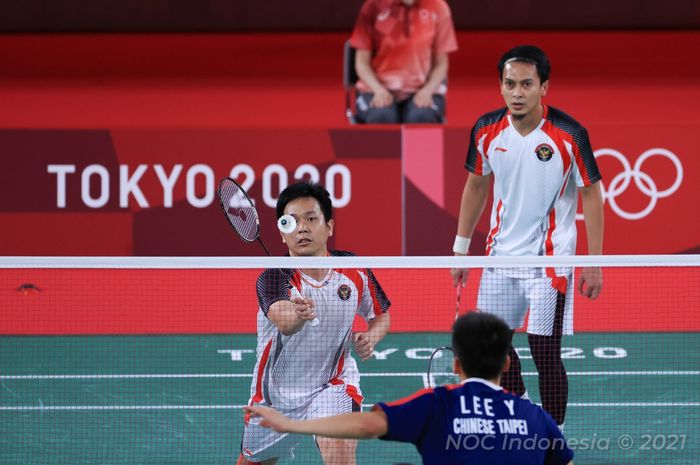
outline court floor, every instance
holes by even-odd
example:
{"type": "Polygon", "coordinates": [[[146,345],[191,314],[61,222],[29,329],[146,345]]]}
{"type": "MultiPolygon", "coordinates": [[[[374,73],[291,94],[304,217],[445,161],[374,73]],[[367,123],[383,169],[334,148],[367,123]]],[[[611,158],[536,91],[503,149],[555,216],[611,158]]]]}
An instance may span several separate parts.
{"type": "MultiPolygon", "coordinates": [[[[241,406],[247,402],[254,360],[255,339],[253,335],[180,336],[0,337],[0,463],[7,465],[60,464],[234,464],[237,456],[243,424],[241,406]]],[[[564,339],[562,353],[569,375],[570,391],[565,433],[579,464],[697,464],[700,448],[700,333],[581,333],[564,339]]],[[[440,333],[389,334],[377,347],[374,359],[359,364],[366,407],[375,402],[403,397],[425,386],[427,362],[431,348],[449,343],[449,335],[440,333]]],[[[411,446],[374,440],[362,442],[358,450],[358,464],[420,464],[420,458],[411,446]]],[[[537,380],[524,335],[517,334],[515,342],[524,362],[525,380],[534,401],[538,401],[537,380]]],[[[298,445],[295,461],[279,463],[321,464],[310,438],[298,445]]]]}

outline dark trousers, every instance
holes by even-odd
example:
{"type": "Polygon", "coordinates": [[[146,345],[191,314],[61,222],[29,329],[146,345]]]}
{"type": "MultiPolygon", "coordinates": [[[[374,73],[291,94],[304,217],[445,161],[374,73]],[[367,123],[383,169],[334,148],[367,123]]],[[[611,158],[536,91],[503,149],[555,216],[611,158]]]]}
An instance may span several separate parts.
{"type": "Polygon", "coordinates": [[[369,107],[374,93],[361,93],[357,95],[356,110],[356,117],[359,122],[369,124],[390,124],[413,123],[440,123],[444,122],[445,109],[445,96],[438,94],[433,94],[433,103],[430,107],[424,108],[417,108],[413,102],[413,95],[400,102],[395,102],[386,107],[380,108],[369,107]]]}

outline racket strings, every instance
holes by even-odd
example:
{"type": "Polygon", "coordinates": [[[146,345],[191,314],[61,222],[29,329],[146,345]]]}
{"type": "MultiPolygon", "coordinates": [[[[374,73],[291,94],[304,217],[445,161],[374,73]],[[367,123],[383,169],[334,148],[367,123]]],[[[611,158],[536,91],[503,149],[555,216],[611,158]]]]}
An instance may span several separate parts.
{"type": "Polygon", "coordinates": [[[443,385],[453,384],[458,382],[458,378],[453,371],[454,358],[455,356],[451,347],[443,346],[434,350],[429,360],[428,367],[428,387],[432,388],[443,385]]]}
{"type": "Polygon", "coordinates": [[[224,211],[229,221],[241,238],[249,242],[256,240],[259,233],[259,222],[256,209],[243,190],[235,183],[229,180],[225,179],[221,182],[219,193],[224,211]]]}

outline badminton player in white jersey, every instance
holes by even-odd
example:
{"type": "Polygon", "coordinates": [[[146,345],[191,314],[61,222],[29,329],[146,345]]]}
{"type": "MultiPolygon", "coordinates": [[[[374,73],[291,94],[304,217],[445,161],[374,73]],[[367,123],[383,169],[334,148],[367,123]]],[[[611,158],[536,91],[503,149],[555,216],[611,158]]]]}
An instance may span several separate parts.
{"type": "MultiPolygon", "coordinates": [[[[573,255],[576,247],[576,211],[579,192],[582,199],[589,255],[602,255],[603,227],[603,205],[599,180],[601,179],[586,129],[565,113],[542,103],[542,98],[548,93],[550,65],[546,54],[536,46],[517,46],[505,53],[498,64],[500,88],[506,107],[480,117],[472,130],[466,163],[469,174],[462,196],[457,235],[453,248],[456,255],[467,255],[471,236],[485,205],[493,178],[493,205],[490,230],[487,238],[486,254],[496,256],[573,255]]],[[[562,335],[573,332],[573,277],[571,268],[521,269],[484,269],[480,285],[477,306],[480,310],[500,315],[514,330],[523,325],[526,312],[529,308],[528,341],[539,376],[540,393],[543,406],[561,427],[564,423],[568,393],[568,383],[560,352],[562,335]]],[[[583,268],[577,285],[580,293],[594,300],[602,290],[602,271],[598,268],[583,268]]],[[[518,355],[510,346],[511,368],[503,376],[503,387],[517,394],[525,393],[518,355]]],[[[467,269],[453,269],[451,273],[456,286],[466,284],[467,269]]]]}
{"type": "MultiPolygon", "coordinates": [[[[387,333],[390,321],[388,310],[390,303],[371,271],[354,269],[267,269],[257,279],[257,293],[259,304],[257,319],[257,361],[254,371],[249,404],[273,407],[296,419],[320,418],[360,410],[362,399],[356,362],[350,354],[352,345],[362,361],[371,357],[374,347],[387,333]],[[356,314],[368,321],[368,331],[352,333],[352,325],[356,314]]],[[[288,247],[290,255],[296,257],[353,255],[347,252],[327,250],[327,240],[334,232],[330,195],[322,185],[303,183],[292,184],[281,192],[276,207],[278,219],[289,214],[297,227],[288,230],[280,227],[282,238],[288,247]]],[[[258,419],[246,417],[238,464],[257,463],[274,464],[278,459],[292,457],[300,435],[278,433],[260,426],[258,419]]],[[[315,441],[325,464],[355,465],[356,440],[319,438],[315,441]]]]}

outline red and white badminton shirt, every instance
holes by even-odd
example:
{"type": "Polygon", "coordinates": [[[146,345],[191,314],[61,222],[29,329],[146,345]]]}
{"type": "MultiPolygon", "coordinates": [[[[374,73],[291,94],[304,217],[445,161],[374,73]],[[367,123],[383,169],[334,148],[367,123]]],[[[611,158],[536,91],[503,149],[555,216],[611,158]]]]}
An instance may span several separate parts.
{"type": "Polygon", "coordinates": [[[486,244],[486,254],[504,256],[547,255],[574,255],[576,246],[576,224],[575,219],[578,197],[577,188],[593,184],[601,179],[586,129],[568,115],[555,108],[544,106],[544,116],[538,127],[526,136],[521,136],[513,126],[507,107],[482,116],[473,127],[465,167],[476,175],[494,174],[494,198],[489,231],[486,244]]]}
{"type": "MultiPolygon", "coordinates": [[[[356,313],[368,321],[373,319],[377,313],[389,311],[390,302],[371,271],[354,269],[331,269],[322,281],[317,281],[299,270],[279,269],[267,269],[257,279],[257,293],[259,304],[257,319],[257,359],[251,387],[251,403],[263,403],[284,409],[292,409],[301,405],[319,391],[331,385],[346,385],[346,392],[360,406],[363,398],[359,388],[359,375],[355,361],[351,355],[352,326],[356,313]],[[266,316],[272,303],[300,296],[313,298],[319,323],[316,327],[307,322],[298,333],[288,336],[283,335],[266,316]]],[[[352,254],[348,252],[332,251],[331,256],[347,256],[352,254]]]]}

